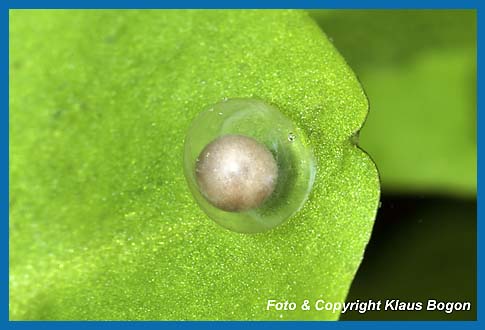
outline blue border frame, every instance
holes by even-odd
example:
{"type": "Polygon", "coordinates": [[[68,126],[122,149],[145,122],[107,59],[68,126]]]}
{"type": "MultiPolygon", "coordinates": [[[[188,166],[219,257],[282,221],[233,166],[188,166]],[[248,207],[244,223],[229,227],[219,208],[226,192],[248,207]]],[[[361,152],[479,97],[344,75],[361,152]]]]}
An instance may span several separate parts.
{"type": "Polygon", "coordinates": [[[9,9],[30,8],[34,9],[47,8],[207,8],[291,8],[314,9],[320,8],[339,9],[477,9],[477,89],[477,146],[478,150],[477,199],[477,247],[477,280],[483,276],[484,246],[479,236],[485,229],[482,220],[484,212],[480,196],[484,193],[481,183],[481,174],[482,157],[481,147],[485,137],[485,133],[478,128],[484,124],[485,118],[480,111],[482,97],[485,93],[485,89],[481,83],[483,61],[479,57],[484,38],[481,9],[485,7],[477,0],[472,1],[428,0],[392,1],[372,0],[364,2],[356,0],[338,0],[322,1],[300,0],[263,1],[259,0],[239,0],[224,2],[215,0],[202,3],[192,0],[164,2],[153,0],[139,0],[135,1],[121,0],[73,0],[69,1],[53,0],[36,1],[32,0],[5,1],[0,4],[2,13],[1,17],[2,27],[1,42],[5,47],[1,60],[4,70],[2,85],[2,99],[5,108],[0,121],[3,128],[0,144],[2,158],[1,169],[4,174],[0,177],[1,183],[1,197],[6,209],[2,212],[3,230],[2,234],[4,243],[2,253],[5,280],[1,284],[2,303],[5,313],[0,322],[0,329],[20,329],[29,328],[46,329],[77,328],[88,329],[103,327],[114,329],[136,328],[155,329],[165,328],[172,329],[179,329],[193,327],[203,329],[240,329],[248,327],[259,329],[270,327],[277,327],[281,330],[300,328],[315,329],[323,327],[342,328],[411,328],[415,329],[430,328],[483,328],[484,310],[481,300],[484,290],[479,280],[477,284],[477,321],[355,321],[333,322],[296,321],[288,322],[259,321],[253,322],[234,322],[224,321],[220,322],[204,321],[177,322],[173,321],[115,322],[92,321],[88,322],[76,321],[9,321],[9,231],[9,122],[8,102],[9,94],[9,60],[8,56],[9,38],[9,9]]]}
{"type": "Polygon", "coordinates": [[[465,1],[435,0],[422,0],[394,1],[391,5],[389,1],[377,0],[369,0],[365,2],[357,0],[300,0],[282,0],[278,1],[274,0],[234,0],[229,2],[225,2],[216,0],[201,1],[191,0],[175,1],[143,0],[136,1],[122,0],[118,1],[112,0],[73,0],[69,1],[57,0],[46,0],[42,1],[28,0],[12,0],[4,7],[11,8],[74,8],[78,9],[91,8],[127,8],[131,9],[138,8],[206,8],[289,8],[316,9],[322,8],[329,9],[433,9],[478,9],[480,6],[480,0],[465,1]]]}

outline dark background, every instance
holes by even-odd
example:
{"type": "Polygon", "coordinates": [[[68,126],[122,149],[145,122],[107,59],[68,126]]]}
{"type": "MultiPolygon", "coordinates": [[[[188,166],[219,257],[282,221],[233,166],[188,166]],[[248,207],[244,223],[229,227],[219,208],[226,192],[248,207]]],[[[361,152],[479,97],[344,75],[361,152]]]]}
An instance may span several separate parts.
{"type": "Polygon", "coordinates": [[[447,319],[468,320],[476,318],[476,202],[472,199],[462,199],[431,196],[401,196],[384,193],[373,233],[360,268],[350,290],[347,301],[364,300],[371,299],[375,300],[398,299],[411,302],[422,301],[424,306],[428,298],[440,301],[471,301],[473,310],[456,312],[449,314],[439,311],[414,311],[410,312],[392,311],[369,312],[362,314],[353,311],[342,315],[342,320],[368,319],[383,320],[381,319],[398,320],[409,319],[436,320],[447,319]]]}

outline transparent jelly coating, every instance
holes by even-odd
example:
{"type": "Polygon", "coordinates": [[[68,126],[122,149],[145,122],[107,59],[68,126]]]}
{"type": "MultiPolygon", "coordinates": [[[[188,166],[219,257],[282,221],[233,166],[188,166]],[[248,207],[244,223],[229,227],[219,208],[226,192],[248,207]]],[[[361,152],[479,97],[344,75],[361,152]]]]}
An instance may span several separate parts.
{"type": "MultiPolygon", "coordinates": [[[[297,127],[276,108],[256,99],[241,99],[227,99],[200,113],[193,122],[186,135],[184,151],[184,172],[190,189],[196,201],[208,216],[220,225],[232,231],[243,233],[257,233],[266,231],[279,225],[296,213],[306,201],[311,190],[315,175],[315,165],[312,151],[301,130],[297,127]],[[215,200],[237,200],[240,196],[221,196],[232,190],[221,191],[221,195],[217,197],[217,190],[207,191],[208,183],[214,182],[214,187],[224,187],[220,174],[222,166],[218,166],[218,161],[224,162],[229,160],[247,168],[241,173],[250,173],[255,182],[242,182],[241,185],[247,184],[247,188],[233,190],[244,198],[252,200],[250,194],[257,191],[258,184],[264,186],[258,173],[273,170],[274,161],[277,167],[276,183],[272,186],[271,191],[257,202],[239,207],[226,207],[215,200]],[[206,163],[213,167],[208,169],[200,157],[218,157],[206,163]],[[200,170],[204,171],[204,181],[201,181],[200,170]],[[209,177],[213,168],[214,178],[209,177]],[[210,156],[212,151],[219,154],[210,156]],[[268,157],[268,150],[273,157],[268,157]],[[255,165],[259,168],[250,168],[255,165]]],[[[229,180],[226,186],[231,187],[229,180]]]]}

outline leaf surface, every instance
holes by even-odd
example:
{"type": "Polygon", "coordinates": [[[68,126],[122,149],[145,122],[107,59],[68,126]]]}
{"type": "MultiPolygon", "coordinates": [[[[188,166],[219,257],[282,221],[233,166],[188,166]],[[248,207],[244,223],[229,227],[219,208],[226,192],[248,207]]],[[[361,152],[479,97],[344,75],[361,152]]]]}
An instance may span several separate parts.
{"type": "Polygon", "coordinates": [[[288,11],[19,11],[10,13],[10,319],[110,319],[141,320],[172,319],[337,319],[339,314],[326,311],[265,311],[267,299],[288,300],[301,304],[304,299],[344,301],[370,235],[379,199],[379,184],[376,169],[370,158],[350,141],[353,134],[360,129],[368,110],[367,100],[355,76],[319,28],[305,13],[288,11]],[[225,98],[253,97],[274,105],[306,132],[316,157],[317,175],[311,196],[302,209],[284,224],[267,233],[251,235],[227,231],[206,217],[192,198],[184,178],[182,161],[184,136],[192,120],[201,111],[225,98]]]}

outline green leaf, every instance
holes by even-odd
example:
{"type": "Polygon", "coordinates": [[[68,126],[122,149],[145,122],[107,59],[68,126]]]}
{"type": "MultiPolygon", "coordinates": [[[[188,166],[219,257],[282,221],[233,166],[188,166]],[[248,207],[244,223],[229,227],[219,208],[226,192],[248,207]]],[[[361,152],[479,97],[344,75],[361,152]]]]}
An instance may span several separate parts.
{"type": "Polygon", "coordinates": [[[360,136],[360,145],[371,154],[378,165],[384,191],[393,192],[422,192],[471,196],[476,194],[477,155],[476,134],[476,10],[391,11],[359,10],[355,11],[325,11],[312,13],[355,71],[363,85],[371,104],[370,114],[360,136]]]}
{"type": "Polygon", "coordinates": [[[368,103],[354,75],[320,29],[305,13],[290,11],[12,11],[10,19],[10,319],[337,319],[340,314],[327,311],[265,311],[267,299],[288,300],[300,303],[305,299],[344,300],[370,235],[379,199],[379,184],[374,163],[349,139],[361,126],[367,113],[368,103]],[[194,201],[184,180],[182,158],[185,133],[196,114],[224,98],[253,97],[274,105],[307,133],[317,162],[317,176],[310,198],[296,216],[270,232],[252,235],[227,231],[205,216],[194,201]]]}

